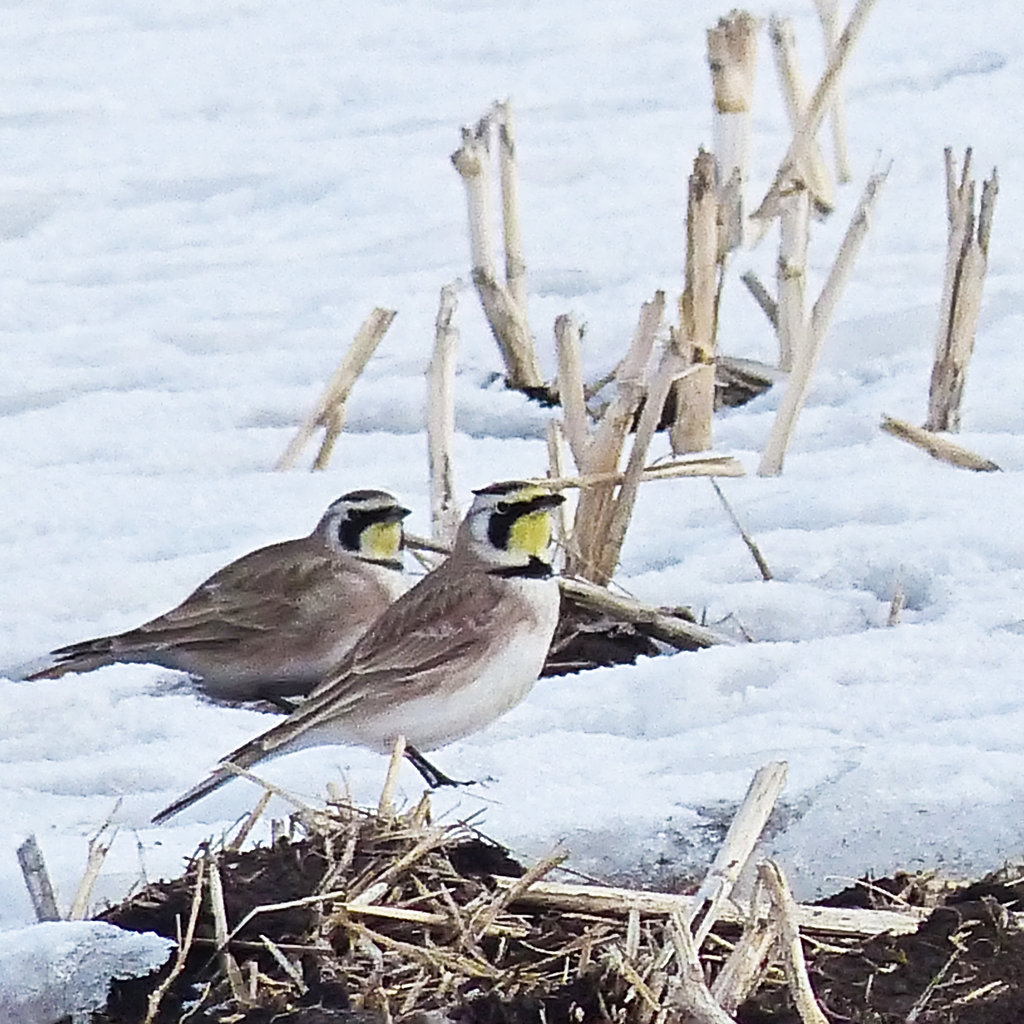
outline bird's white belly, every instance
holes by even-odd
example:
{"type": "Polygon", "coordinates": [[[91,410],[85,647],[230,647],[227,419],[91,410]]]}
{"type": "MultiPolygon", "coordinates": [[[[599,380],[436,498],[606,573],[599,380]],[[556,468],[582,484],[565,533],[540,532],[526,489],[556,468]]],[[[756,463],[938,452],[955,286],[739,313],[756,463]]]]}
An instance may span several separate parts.
{"type": "Polygon", "coordinates": [[[366,716],[357,711],[324,726],[335,734],[320,741],[356,743],[387,753],[398,735],[404,736],[409,743],[424,751],[435,749],[481,730],[520,702],[531,690],[544,664],[558,616],[558,588],[554,581],[523,580],[531,589],[531,602],[535,605],[539,621],[524,623],[511,630],[503,647],[474,678],[458,679],[465,669],[453,663],[450,690],[440,689],[366,716]]]}

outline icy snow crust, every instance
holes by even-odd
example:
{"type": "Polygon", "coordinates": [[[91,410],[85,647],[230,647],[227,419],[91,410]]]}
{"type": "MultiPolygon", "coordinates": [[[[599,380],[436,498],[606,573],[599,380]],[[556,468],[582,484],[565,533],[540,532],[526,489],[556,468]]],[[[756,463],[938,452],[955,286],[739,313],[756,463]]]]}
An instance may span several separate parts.
{"type": "Polygon", "coordinates": [[[0,1018],[10,1024],[51,1024],[70,1015],[78,1015],[105,1008],[111,979],[125,979],[144,976],[163,965],[175,944],[152,933],[128,932],[105,922],[48,922],[0,932],[0,1018]]]}
{"type": "MultiPolygon", "coordinates": [[[[706,2],[442,4],[225,1],[143,5],[97,0],[68,5],[33,1],[7,5],[3,27],[0,219],[4,368],[0,387],[0,664],[8,673],[55,646],[133,626],[173,605],[213,570],[255,546],[309,531],[328,502],[351,487],[386,487],[415,509],[410,529],[428,531],[423,380],[440,286],[469,271],[464,195],[448,159],[463,125],[505,95],[515,102],[531,318],[547,373],[553,370],[550,323],[567,310],[586,323],[586,374],[597,377],[620,356],[644,299],[681,288],[685,176],[698,146],[712,141],[703,33],[726,9],[706,2]],[[372,306],[396,308],[400,314],[350,400],[348,425],[328,473],[269,471],[372,306]]],[[[879,160],[895,162],[780,479],[753,476],[779,397],[778,390],[716,420],[716,448],[738,455],[752,475],[722,485],[776,574],[765,584],[705,480],[646,485],[625,549],[619,582],[644,601],[692,605],[712,623],[730,616],[759,642],[548,681],[495,726],[436,755],[453,775],[494,781],[435,799],[439,815],[481,815],[484,829],[528,856],[564,839],[576,864],[608,877],[666,874],[700,864],[757,766],[776,758],[791,764],[782,817],[771,847],[805,894],[841,884],[833,877],[918,867],[981,871],[1021,851],[1019,813],[1024,782],[1023,606],[1021,334],[1024,323],[1023,151],[1014,124],[1024,90],[1024,11],[1000,2],[982,24],[952,6],[880,3],[848,69],[849,134],[857,184],[840,191],[837,215],[813,231],[809,291],[817,294],[866,176],[879,160]],[[982,317],[964,405],[964,444],[999,462],[1005,472],[979,476],[940,465],[877,430],[882,411],[922,422],[946,241],[942,147],[975,145],[979,177],[998,164],[1001,182],[982,317]],[[902,626],[885,627],[897,578],[908,593],[902,626]]],[[[148,818],[270,718],[201,702],[180,676],[151,666],[118,666],[36,685],[0,678],[0,928],[32,921],[13,849],[35,831],[65,904],[78,884],[89,836],[124,798],[96,899],[118,899],[143,878],[174,874],[199,840],[226,828],[257,799],[253,785],[237,780],[161,829],[148,818]]],[[[456,458],[459,490],[543,470],[545,411],[486,382],[501,366],[471,288],[461,294],[456,458]]],[[[315,800],[330,780],[344,780],[356,801],[375,800],[385,769],[380,755],[343,747],[305,751],[264,766],[266,778],[315,800]]],[[[720,344],[728,354],[772,360],[775,340],[737,278],[749,266],[771,281],[775,256],[771,242],[729,267],[720,344]]],[[[759,200],[788,141],[766,45],[762,44],[751,197],[759,200]]],[[[809,78],[820,68],[820,32],[810,4],[781,4],[794,19],[809,78]]],[[[407,771],[403,795],[418,797],[419,777],[407,771]]]]}

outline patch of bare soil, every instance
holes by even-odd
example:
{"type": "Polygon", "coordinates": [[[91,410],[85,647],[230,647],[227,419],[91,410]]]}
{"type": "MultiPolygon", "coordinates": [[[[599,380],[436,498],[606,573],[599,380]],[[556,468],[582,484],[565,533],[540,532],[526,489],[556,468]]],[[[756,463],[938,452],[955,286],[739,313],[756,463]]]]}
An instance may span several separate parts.
{"type": "MultiPolygon", "coordinates": [[[[627,906],[598,910],[569,909],[522,899],[521,890],[551,869],[553,861],[526,872],[504,850],[464,825],[432,826],[425,802],[404,816],[380,816],[337,805],[293,816],[293,837],[243,852],[200,850],[179,879],[155,884],[101,916],[127,929],[155,932],[179,941],[182,953],[149,978],[114,983],[106,1012],[92,1016],[93,1024],[322,1024],[351,1021],[481,1024],[647,1024],[684,1019],[672,994],[680,982],[678,944],[664,915],[627,913],[627,906]]],[[[1024,936],[1012,916],[1024,899],[1023,881],[1005,876],[947,892],[903,878],[850,890],[829,901],[836,905],[880,907],[940,903],[914,933],[864,939],[803,937],[811,982],[829,1020],[857,1022],[1016,1022],[1024,1020],[1024,936]]],[[[734,1015],[739,1024],[787,1024],[800,1021],[778,966],[769,966],[734,1015]]],[[[735,922],[717,925],[700,954],[706,977],[714,979],[741,931],[735,922]]]]}
{"type": "MultiPolygon", "coordinates": [[[[819,951],[809,959],[809,976],[819,1000],[829,1019],[857,1024],[947,1024],[1020,1024],[1024,1019],[1024,932],[1014,915],[1024,909],[1024,875],[1007,870],[970,885],[947,888],[937,897],[940,903],[913,934],[879,935],[843,952],[819,951]]],[[[919,888],[914,878],[903,876],[844,891],[823,903],[834,906],[893,907],[906,901],[915,906],[931,905],[937,898],[927,884],[919,888]],[[899,898],[887,899],[886,890],[899,898]]],[[[786,1024],[800,1021],[785,991],[765,987],[736,1015],[741,1024],[786,1024]]]]}
{"type": "Polygon", "coordinates": [[[563,594],[561,600],[559,620],[541,676],[555,676],[578,672],[597,667],[635,663],[640,656],[655,656],[662,652],[654,640],[635,624],[611,620],[607,615],[585,606],[563,594]]]}

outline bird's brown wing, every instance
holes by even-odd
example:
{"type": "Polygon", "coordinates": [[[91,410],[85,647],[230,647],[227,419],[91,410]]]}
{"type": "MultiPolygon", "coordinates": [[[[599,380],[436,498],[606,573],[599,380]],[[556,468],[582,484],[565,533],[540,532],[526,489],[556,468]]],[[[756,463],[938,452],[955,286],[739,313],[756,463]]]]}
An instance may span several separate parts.
{"type": "Polygon", "coordinates": [[[499,606],[503,583],[482,572],[462,573],[449,585],[450,574],[444,565],[387,608],[339,666],[338,671],[315,688],[306,701],[287,718],[223,759],[248,764],[289,747],[311,728],[348,713],[365,700],[386,705],[398,700],[407,700],[445,685],[460,662],[485,658],[494,644],[503,640],[507,623],[498,621],[510,609],[499,606]]]}
{"type": "Polygon", "coordinates": [[[252,552],[220,570],[204,582],[174,609],[116,638],[118,648],[188,645],[192,648],[209,644],[220,645],[273,631],[290,631],[308,617],[308,612],[332,594],[337,594],[339,566],[337,559],[300,541],[289,541],[252,552]]]}
{"type": "Polygon", "coordinates": [[[222,568],[193,591],[179,606],[129,631],[61,647],[51,653],[65,661],[103,653],[116,657],[179,648],[195,651],[227,647],[272,633],[291,633],[312,617],[311,612],[342,599],[338,559],[300,541],[284,542],[253,552],[222,568]]]}
{"type": "Polygon", "coordinates": [[[453,644],[479,643],[498,618],[503,582],[480,571],[456,574],[445,570],[426,578],[410,591],[406,598],[394,604],[370,629],[353,652],[352,670],[357,672],[396,671],[424,667],[424,663],[443,655],[453,644]]]}
{"type": "Polygon", "coordinates": [[[119,660],[140,660],[143,655],[152,655],[154,660],[173,662],[173,658],[161,657],[161,652],[226,650],[246,641],[260,640],[274,632],[291,632],[300,623],[310,618],[310,609],[339,599],[338,562],[313,536],[274,544],[247,554],[224,567],[200,584],[180,605],[138,627],[121,633],[74,643],[50,652],[56,663],[28,678],[53,678],[70,671],[83,671],[119,660]]]}
{"type": "MultiPolygon", "coordinates": [[[[304,703],[287,718],[221,759],[247,769],[265,758],[299,744],[304,734],[329,720],[346,714],[367,699],[384,703],[411,698],[445,684],[459,661],[487,656],[493,644],[502,640],[517,609],[498,599],[508,595],[502,581],[483,572],[459,571],[454,579],[450,563],[445,563],[387,608],[346,657],[336,673],[318,686],[304,703]]],[[[154,823],[161,823],[224,784],[233,776],[228,769],[221,768],[155,816],[154,823]]]]}

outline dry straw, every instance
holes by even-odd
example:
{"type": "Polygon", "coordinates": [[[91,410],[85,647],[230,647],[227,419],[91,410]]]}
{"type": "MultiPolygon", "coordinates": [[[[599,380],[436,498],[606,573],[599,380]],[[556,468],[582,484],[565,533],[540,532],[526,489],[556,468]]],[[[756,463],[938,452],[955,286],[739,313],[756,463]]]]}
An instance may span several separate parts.
{"type": "Polygon", "coordinates": [[[431,824],[426,801],[397,813],[389,793],[379,801],[386,813],[371,813],[340,803],[298,809],[289,830],[300,837],[246,853],[200,850],[183,879],[150,887],[119,908],[145,926],[145,912],[174,903],[187,919],[170,972],[149,996],[149,1021],[171,1020],[182,1000],[244,1016],[251,1008],[282,1011],[306,998],[317,998],[321,978],[343,979],[351,1007],[395,1019],[416,1012],[446,1012],[483,1000],[508,1007],[523,999],[542,1002],[588,993],[622,1024],[644,1024],[685,1011],[697,1020],[721,1022],[780,965],[803,1019],[820,1023],[821,1017],[807,974],[803,932],[826,936],[833,951],[883,931],[912,932],[926,912],[916,909],[876,911],[796,905],[777,865],[762,862],[753,894],[741,886],[785,778],[786,765],[773,762],[758,771],[710,870],[694,896],[548,880],[565,858],[559,851],[518,872],[506,853],[466,823],[431,824]],[[291,899],[256,904],[246,890],[266,891],[270,878],[297,894],[291,899]]]}

